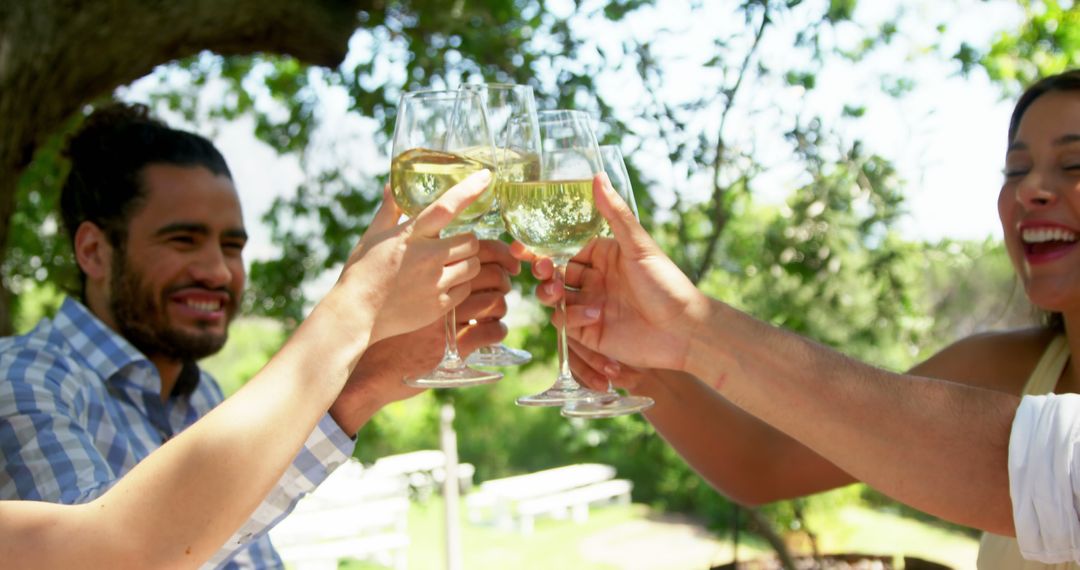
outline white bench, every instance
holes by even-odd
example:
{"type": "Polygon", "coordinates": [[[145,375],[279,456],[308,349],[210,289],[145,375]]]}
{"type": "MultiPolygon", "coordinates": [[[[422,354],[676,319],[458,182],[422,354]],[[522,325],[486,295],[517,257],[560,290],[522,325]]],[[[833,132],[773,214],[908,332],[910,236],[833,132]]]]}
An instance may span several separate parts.
{"type": "MultiPolygon", "coordinates": [[[[426,500],[445,479],[445,454],[440,450],[420,450],[411,452],[383,457],[375,461],[370,470],[381,475],[401,477],[406,479],[415,497],[419,500],[426,500]]],[[[459,489],[463,492],[468,492],[472,487],[475,467],[468,463],[458,463],[458,470],[459,489]]]]}
{"type": "Polygon", "coordinates": [[[579,464],[483,482],[477,491],[466,497],[469,521],[475,524],[491,522],[498,528],[509,529],[515,528],[525,534],[532,533],[536,516],[547,515],[559,518],[569,518],[579,523],[587,520],[590,505],[604,502],[629,503],[633,483],[627,480],[614,479],[615,471],[611,466],[599,464],[579,464]]]}
{"type": "Polygon", "coordinates": [[[408,488],[400,478],[388,478],[365,472],[358,462],[351,461],[339,468],[313,492],[299,502],[296,509],[270,531],[271,539],[284,561],[296,570],[336,570],[339,560],[352,559],[373,561],[398,570],[406,570],[409,539],[407,528],[409,505],[408,488]]]}

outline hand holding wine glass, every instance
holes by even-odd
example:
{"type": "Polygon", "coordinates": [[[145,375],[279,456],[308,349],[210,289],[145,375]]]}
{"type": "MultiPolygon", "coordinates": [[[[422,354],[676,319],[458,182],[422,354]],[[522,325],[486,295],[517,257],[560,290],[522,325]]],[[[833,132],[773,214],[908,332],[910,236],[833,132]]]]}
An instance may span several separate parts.
{"type": "Polygon", "coordinates": [[[455,219],[456,215],[483,193],[491,178],[490,172],[481,171],[468,177],[406,223],[398,223],[401,213],[388,191],[384,191],[384,200],[362,238],[351,252],[338,279],[337,287],[325,297],[324,303],[340,303],[342,309],[334,312],[348,315],[347,307],[362,299],[364,306],[377,308],[370,337],[371,343],[422,328],[460,303],[470,294],[469,282],[480,273],[479,244],[474,237],[462,235],[439,239],[440,232],[455,219]]]}
{"type": "MultiPolygon", "coordinates": [[[[561,413],[567,417],[592,418],[606,418],[640,412],[652,406],[655,402],[650,398],[641,396],[621,395],[615,390],[613,382],[609,376],[606,392],[608,398],[570,402],[563,406],[561,413]]],[[[636,218],[638,218],[638,210],[629,177],[620,148],[614,145],[601,145],[599,149],[605,172],[610,183],[636,218]]],[[[610,227],[605,224],[603,233],[611,235],[610,227]]]]}
{"type": "Polygon", "coordinates": [[[574,257],[565,273],[565,284],[576,291],[566,296],[555,260],[538,258],[522,244],[513,244],[512,249],[519,259],[532,262],[532,271],[542,282],[537,288],[538,295],[545,304],[567,304],[565,323],[572,337],[587,348],[619,362],[638,367],[682,370],[694,332],[684,324],[704,322],[711,310],[711,303],[661,250],[635,218],[629,207],[608,184],[605,177],[597,176],[593,188],[597,206],[609,224],[615,237],[592,240],[574,257]]]}

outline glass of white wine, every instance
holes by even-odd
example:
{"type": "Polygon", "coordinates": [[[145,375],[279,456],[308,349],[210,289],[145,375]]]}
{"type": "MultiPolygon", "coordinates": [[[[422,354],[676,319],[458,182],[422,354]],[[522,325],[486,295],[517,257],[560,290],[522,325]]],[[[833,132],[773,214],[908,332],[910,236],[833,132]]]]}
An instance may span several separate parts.
{"type": "MultiPolygon", "coordinates": [[[[594,176],[603,170],[589,115],[582,112],[561,110],[538,112],[539,138],[532,142],[518,122],[512,122],[509,137],[520,148],[528,150],[529,145],[540,144],[535,153],[541,158],[538,179],[518,182],[510,181],[498,185],[498,200],[507,231],[535,254],[552,258],[561,282],[569,261],[602,227],[603,219],[596,208],[592,192],[594,176]]],[[[564,318],[557,321],[559,374],[553,386],[541,393],[517,398],[517,404],[525,406],[560,406],[572,401],[607,397],[605,393],[582,388],[573,377],[569,367],[564,318]]],[[[565,317],[565,301],[560,301],[557,310],[565,317]]]]}
{"type": "MultiPolygon", "coordinates": [[[[467,85],[462,88],[479,93],[484,104],[489,126],[493,136],[496,168],[496,200],[492,208],[474,224],[473,231],[482,239],[497,240],[505,229],[498,205],[498,186],[509,181],[519,182],[537,179],[539,173],[538,140],[539,134],[535,101],[532,88],[525,85],[490,83],[475,85],[467,85]],[[515,132],[528,143],[520,146],[509,139],[510,125],[516,123],[515,132]]],[[[499,343],[477,349],[466,359],[469,364],[487,366],[513,366],[529,362],[533,356],[528,352],[499,343]]]]}
{"type": "MultiPolygon", "coordinates": [[[[391,183],[394,200],[408,216],[415,216],[442,194],[471,174],[487,168],[495,175],[494,148],[482,102],[477,93],[459,90],[428,90],[404,93],[400,99],[394,133],[391,183]]],[[[451,310],[445,318],[445,349],[443,358],[437,368],[418,378],[407,377],[404,382],[410,386],[426,388],[451,388],[491,383],[500,379],[503,374],[468,367],[458,351],[456,311],[451,310]]],[[[470,226],[491,208],[495,195],[493,181],[486,192],[465,209],[444,232],[443,236],[471,231],[470,226]]]]}
{"type": "MultiPolygon", "coordinates": [[[[570,402],[564,405],[561,411],[562,415],[568,417],[593,418],[606,418],[640,412],[654,405],[654,401],[650,398],[642,396],[622,395],[615,390],[613,383],[609,380],[606,398],[570,402]]],[[[622,153],[619,147],[614,145],[600,145],[599,150],[605,171],[613,187],[628,205],[635,217],[638,217],[638,209],[622,153]]],[[[610,235],[610,230],[606,224],[601,234],[610,235]]]]}

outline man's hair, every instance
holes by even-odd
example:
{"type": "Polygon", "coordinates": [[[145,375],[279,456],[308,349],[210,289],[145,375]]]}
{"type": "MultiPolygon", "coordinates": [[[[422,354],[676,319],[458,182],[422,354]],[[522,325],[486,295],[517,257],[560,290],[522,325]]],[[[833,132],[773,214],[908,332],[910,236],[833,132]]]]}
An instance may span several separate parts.
{"type": "MultiPolygon", "coordinates": [[[[145,200],[146,189],[143,180],[144,169],[151,164],[165,164],[188,167],[203,166],[215,175],[232,176],[223,157],[210,141],[199,135],[171,128],[151,116],[146,105],[113,103],[97,109],[89,115],[82,126],[69,140],[65,153],[72,166],[61,190],[60,206],[63,223],[73,246],[77,229],[84,222],[92,222],[104,232],[110,245],[119,252],[123,253],[129,221],[145,200]]],[[[85,296],[85,274],[80,271],[80,292],[85,296]]]]}

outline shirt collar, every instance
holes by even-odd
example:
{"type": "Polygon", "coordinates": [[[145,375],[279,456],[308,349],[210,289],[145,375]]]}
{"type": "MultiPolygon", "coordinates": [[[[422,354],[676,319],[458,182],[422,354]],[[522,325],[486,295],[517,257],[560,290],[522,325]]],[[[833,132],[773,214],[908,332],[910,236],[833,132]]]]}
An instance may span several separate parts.
{"type": "Polygon", "coordinates": [[[143,362],[154,370],[154,378],[159,384],[155,388],[160,390],[160,380],[152,363],[143,354],[120,335],[111,329],[79,301],[69,297],[65,299],[53,320],[56,329],[66,340],[73,350],[106,379],[110,379],[120,371],[133,364],[143,362]]]}

